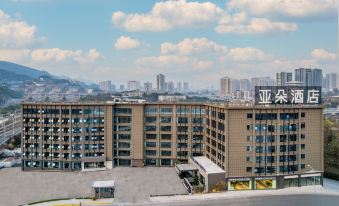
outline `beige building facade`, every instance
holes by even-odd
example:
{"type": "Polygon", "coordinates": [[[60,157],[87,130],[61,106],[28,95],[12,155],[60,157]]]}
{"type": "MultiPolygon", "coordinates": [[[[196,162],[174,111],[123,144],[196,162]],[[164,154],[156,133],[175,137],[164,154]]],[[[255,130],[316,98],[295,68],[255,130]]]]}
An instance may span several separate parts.
{"type": "Polygon", "coordinates": [[[189,157],[200,156],[204,155],[215,163],[225,172],[225,176],[228,180],[228,188],[232,190],[245,189],[276,188],[283,182],[291,186],[304,184],[301,180],[302,176],[307,181],[322,182],[323,164],[323,128],[322,107],[313,105],[277,105],[267,106],[223,104],[183,103],[113,103],[109,102],[97,103],[89,102],[67,103],[27,103],[22,103],[22,150],[23,154],[22,165],[22,170],[47,170],[64,171],[110,169],[116,166],[173,166],[178,163],[187,163],[189,157]]]}

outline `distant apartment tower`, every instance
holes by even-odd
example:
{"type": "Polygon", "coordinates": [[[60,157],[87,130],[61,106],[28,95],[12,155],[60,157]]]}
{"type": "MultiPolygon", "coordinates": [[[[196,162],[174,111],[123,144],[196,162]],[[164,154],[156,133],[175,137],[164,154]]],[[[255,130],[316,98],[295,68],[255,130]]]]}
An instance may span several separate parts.
{"type": "Polygon", "coordinates": [[[122,83],[119,87],[120,92],[121,91],[124,91],[125,89],[125,87],[122,83]]]}
{"type": "Polygon", "coordinates": [[[188,82],[184,82],[183,84],[183,88],[184,92],[188,92],[189,90],[189,83],[188,82]]]}
{"type": "Polygon", "coordinates": [[[105,81],[99,82],[99,86],[100,90],[107,92],[108,92],[112,91],[112,87],[111,82],[112,81],[109,80],[105,81]]]}
{"type": "Polygon", "coordinates": [[[273,79],[269,77],[253,77],[255,78],[251,78],[251,87],[252,85],[251,90],[253,91],[255,86],[274,86],[276,84],[274,79],[273,79]]]}
{"type": "Polygon", "coordinates": [[[158,74],[157,77],[157,91],[160,92],[164,92],[165,90],[165,85],[166,87],[165,82],[165,75],[161,74],[158,74]]]}
{"type": "Polygon", "coordinates": [[[182,90],[182,83],[181,82],[177,82],[177,84],[176,91],[180,93],[182,90]]]}
{"type": "Polygon", "coordinates": [[[174,93],[174,83],[171,81],[169,82],[164,83],[166,84],[166,91],[170,93],[174,93]]]}
{"type": "Polygon", "coordinates": [[[326,87],[328,91],[332,91],[332,90],[337,88],[338,78],[338,74],[336,73],[330,73],[326,74],[326,87]]]}
{"type": "Polygon", "coordinates": [[[231,94],[231,78],[230,78],[226,76],[226,77],[221,78],[220,81],[220,96],[226,96],[231,94]]]}
{"type": "Polygon", "coordinates": [[[251,87],[250,82],[248,79],[240,79],[240,91],[250,91],[250,85],[251,87]]]}
{"type": "Polygon", "coordinates": [[[138,81],[133,81],[135,80],[131,81],[128,81],[127,86],[128,84],[128,89],[129,91],[138,90],[140,89],[140,82],[138,81]]]}
{"type": "Polygon", "coordinates": [[[276,82],[277,86],[286,86],[286,84],[287,82],[291,82],[293,80],[292,76],[292,72],[278,72],[280,73],[276,73],[276,82]]]}
{"type": "Polygon", "coordinates": [[[302,82],[304,86],[322,86],[322,80],[323,76],[322,75],[322,70],[320,69],[298,68],[300,69],[295,69],[295,81],[302,82]]]}
{"type": "Polygon", "coordinates": [[[150,82],[145,82],[144,85],[144,91],[147,92],[151,92],[153,90],[152,83],[150,82]]]}

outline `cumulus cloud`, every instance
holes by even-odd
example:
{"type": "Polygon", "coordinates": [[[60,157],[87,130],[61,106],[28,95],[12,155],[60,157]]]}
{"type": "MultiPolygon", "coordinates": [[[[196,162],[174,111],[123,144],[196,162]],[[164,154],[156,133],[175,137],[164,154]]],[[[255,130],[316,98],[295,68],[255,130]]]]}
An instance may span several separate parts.
{"type": "Polygon", "coordinates": [[[65,50],[58,48],[50,48],[48,49],[37,49],[32,51],[31,53],[31,57],[32,61],[39,62],[58,62],[58,63],[69,60],[79,62],[77,63],[84,64],[92,62],[93,62],[101,57],[102,56],[98,53],[96,49],[92,49],[86,54],[87,53],[84,54],[82,50],[74,50],[76,51],[70,50],[65,50]]]}
{"type": "Polygon", "coordinates": [[[185,0],[181,0],[177,1],[165,1],[156,3],[148,13],[135,13],[127,14],[121,11],[114,12],[112,15],[112,22],[116,27],[120,27],[130,32],[151,31],[159,32],[160,31],[166,31],[175,28],[182,27],[201,28],[217,24],[215,30],[219,33],[240,33],[245,34],[260,33],[276,33],[296,31],[298,27],[295,23],[283,22],[279,21],[277,22],[264,18],[253,17],[247,18],[246,12],[242,11],[237,13],[231,14],[227,11],[210,2],[188,2],[185,0]]]}
{"type": "Polygon", "coordinates": [[[246,47],[242,48],[236,48],[230,49],[227,55],[226,56],[234,61],[262,61],[270,59],[273,56],[268,54],[267,54],[260,50],[255,48],[249,47],[246,47]]]}
{"type": "Polygon", "coordinates": [[[219,53],[224,53],[227,51],[227,47],[216,43],[207,39],[208,38],[197,38],[189,39],[191,38],[187,38],[176,44],[171,43],[167,42],[161,44],[161,53],[164,54],[174,54],[185,55],[202,54],[219,53]]]}
{"type": "Polygon", "coordinates": [[[26,49],[18,50],[0,50],[0,61],[9,61],[13,62],[24,61],[28,59],[29,59],[30,55],[30,50],[26,49]]]}
{"type": "Polygon", "coordinates": [[[293,17],[300,18],[304,18],[318,16],[331,16],[335,17],[337,14],[338,0],[230,0],[226,6],[231,10],[237,10],[246,11],[253,15],[258,16],[293,17]]]}
{"type": "Polygon", "coordinates": [[[112,15],[112,21],[115,26],[121,27],[128,31],[165,31],[171,29],[175,27],[183,27],[187,26],[198,27],[206,26],[213,22],[221,15],[223,11],[221,8],[210,2],[205,2],[201,3],[197,2],[188,2],[185,0],[181,0],[177,1],[169,1],[157,2],[149,13],[141,14],[136,13],[132,14],[126,14],[120,11],[114,12],[112,15]]]}
{"type": "Polygon", "coordinates": [[[114,46],[116,50],[121,50],[134,49],[140,47],[140,45],[141,45],[139,40],[135,39],[125,36],[120,36],[116,41],[114,46]]]}
{"type": "Polygon", "coordinates": [[[311,52],[311,56],[315,59],[320,60],[326,60],[335,61],[336,59],[336,54],[334,53],[329,52],[323,49],[315,49],[311,52]]]}
{"type": "Polygon", "coordinates": [[[0,47],[3,48],[12,48],[10,49],[17,48],[22,48],[33,43],[35,40],[35,34],[37,30],[36,26],[34,25],[30,25],[23,21],[17,20],[16,20],[12,18],[1,10],[0,11],[0,47]]]}
{"type": "Polygon", "coordinates": [[[137,60],[137,65],[143,67],[150,68],[154,68],[171,69],[172,73],[174,71],[178,72],[186,70],[192,71],[201,71],[206,70],[212,67],[214,62],[210,61],[200,60],[201,59],[186,56],[174,55],[162,55],[158,56],[144,57],[137,60]]]}
{"type": "Polygon", "coordinates": [[[295,31],[299,28],[296,23],[281,22],[277,22],[264,18],[254,18],[248,19],[245,12],[241,12],[233,15],[234,16],[225,15],[219,20],[218,24],[215,29],[217,33],[227,33],[250,34],[269,34],[289,32],[295,31]]]}

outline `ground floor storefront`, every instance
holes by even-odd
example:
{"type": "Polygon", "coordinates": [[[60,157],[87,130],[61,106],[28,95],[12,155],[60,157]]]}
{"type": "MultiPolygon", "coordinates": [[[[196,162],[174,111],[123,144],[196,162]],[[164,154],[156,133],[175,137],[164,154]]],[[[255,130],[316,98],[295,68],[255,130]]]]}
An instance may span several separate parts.
{"type": "Polygon", "coordinates": [[[322,173],[312,173],[308,174],[290,175],[283,176],[283,175],[279,176],[263,177],[243,177],[231,178],[227,178],[228,187],[228,191],[247,190],[264,190],[279,189],[293,187],[298,187],[314,185],[323,185],[323,178],[322,173]]]}

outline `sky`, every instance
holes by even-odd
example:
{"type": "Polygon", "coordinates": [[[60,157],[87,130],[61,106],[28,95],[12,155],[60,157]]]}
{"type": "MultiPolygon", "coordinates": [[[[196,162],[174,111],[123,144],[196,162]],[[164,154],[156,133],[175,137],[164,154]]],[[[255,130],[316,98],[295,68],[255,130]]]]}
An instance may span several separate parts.
{"type": "Polygon", "coordinates": [[[97,83],[104,80],[110,80],[117,85],[132,80],[138,80],[142,83],[148,81],[155,83],[157,73],[164,73],[168,81],[187,81],[195,88],[218,87],[220,77],[227,76],[238,79],[264,76],[274,77],[277,71],[290,71],[302,67],[323,69],[324,73],[339,72],[338,59],[338,0],[308,0],[302,1],[280,0],[217,0],[213,1],[187,0],[169,1],[109,0],[0,0],[0,60],[12,62],[47,71],[54,74],[97,83]]]}

